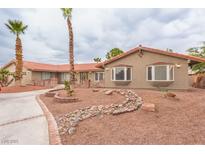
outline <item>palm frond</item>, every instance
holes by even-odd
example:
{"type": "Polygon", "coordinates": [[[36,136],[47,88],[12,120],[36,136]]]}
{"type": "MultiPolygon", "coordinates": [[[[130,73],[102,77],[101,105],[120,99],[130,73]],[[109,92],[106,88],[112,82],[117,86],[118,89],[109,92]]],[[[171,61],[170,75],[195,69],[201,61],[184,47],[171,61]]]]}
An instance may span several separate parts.
{"type": "Polygon", "coordinates": [[[201,73],[205,71],[205,63],[200,63],[193,65],[192,70],[196,72],[197,73],[201,73]]]}
{"type": "Polygon", "coordinates": [[[9,29],[11,33],[16,34],[14,30],[9,24],[5,24],[5,26],[9,29]]]}
{"type": "Polygon", "coordinates": [[[26,29],[27,29],[28,26],[23,24],[23,22],[18,20],[8,20],[8,23],[5,24],[8,29],[13,33],[17,35],[21,34],[22,32],[24,34],[26,29]]]}
{"type": "Polygon", "coordinates": [[[63,13],[64,18],[71,18],[72,16],[72,8],[61,8],[61,9],[63,13]]]}
{"type": "Polygon", "coordinates": [[[22,33],[24,34],[26,29],[28,28],[28,25],[24,26],[22,28],[22,33]]]}

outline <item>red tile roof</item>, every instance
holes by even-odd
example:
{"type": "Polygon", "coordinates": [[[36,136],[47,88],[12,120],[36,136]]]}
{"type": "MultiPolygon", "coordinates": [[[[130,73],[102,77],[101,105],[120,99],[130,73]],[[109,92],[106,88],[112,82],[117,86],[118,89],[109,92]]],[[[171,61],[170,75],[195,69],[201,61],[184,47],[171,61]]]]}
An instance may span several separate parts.
{"type": "MultiPolygon", "coordinates": [[[[34,71],[38,71],[53,72],[69,72],[70,70],[70,65],[68,64],[60,64],[56,65],[58,64],[49,64],[34,62],[28,61],[24,61],[23,64],[24,67],[30,70],[34,71]]],[[[97,71],[102,71],[102,69],[96,67],[96,63],[88,63],[86,64],[76,64],[75,63],[74,68],[76,72],[80,72],[97,71]]],[[[13,60],[7,64],[2,68],[4,68],[15,62],[15,60],[13,60]]]]}
{"type": "MultiPolygon", "coordinates": [[[[24,67],[25,67],[30,70],[35,71],[41,71],[58,72],[69,72],[70,70],[70,65],[68,64],[58,64],[60,65],[48,64],[38,63],[34,62],[24,61],[24,67]]],[[[102,70],[96,67],[96,63],[88,63],[86,64],[75,64],[74,67],[75,71],[78,72],[97,71],[101,71],[102,70]]]]}
{"type": "Polygon", "coordinates": [[[205,58],[203,58],[187,55],[174,52],[170,52],[158,49],[145,47],[140,45],[141,46],[132,49],[109,60],[107,60],[102,63],[97,64],[96,67],[103,67],[105,65],[122,58],[127,56],[133,53],[135,53],[141,51],[145,51],[153,53],[165,55],[173,57],[177,57],[178,58],[190,60],[198,62],[205,62],[205,58]]]}

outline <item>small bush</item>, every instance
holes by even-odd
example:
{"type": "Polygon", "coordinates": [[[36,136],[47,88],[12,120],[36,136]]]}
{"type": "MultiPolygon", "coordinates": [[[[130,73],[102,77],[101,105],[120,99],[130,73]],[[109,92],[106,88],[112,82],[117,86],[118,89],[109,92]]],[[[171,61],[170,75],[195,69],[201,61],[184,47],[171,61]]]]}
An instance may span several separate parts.
{"type": "Polygon", "coordinates": [[[5,87],[12,83],[12,82],[14,79],[14,74],[10,72],[9,71],[9,70],[4,69],[0,69],[0,85],[1,87],[5,87]],[[13,77],[10,79],[9,81],[9,77],[13,77]]]}
{"type": "Polygon", "coordinates": [[[67,92],[68,97],[69,96],[72,96],[74,91],[71,89],[71,86],[69,81],[64,81],[65,88],[64,88],[67,92]]]}

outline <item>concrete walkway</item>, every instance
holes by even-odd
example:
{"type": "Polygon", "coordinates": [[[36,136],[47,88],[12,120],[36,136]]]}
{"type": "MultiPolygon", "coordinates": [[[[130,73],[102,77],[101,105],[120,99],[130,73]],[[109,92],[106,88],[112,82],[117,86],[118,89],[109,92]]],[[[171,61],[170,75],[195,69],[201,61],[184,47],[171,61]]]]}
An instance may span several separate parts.
{"type": "Polygon", "coordinates": [[[40,107],[35,98],[37,94],[40,94],[46,91],[44,90],[39,90],[41,91],[36,91],[20,93],[4,94],[0,94],[0,144],[49,144],[48,127],[47,121],[40,107]]]}

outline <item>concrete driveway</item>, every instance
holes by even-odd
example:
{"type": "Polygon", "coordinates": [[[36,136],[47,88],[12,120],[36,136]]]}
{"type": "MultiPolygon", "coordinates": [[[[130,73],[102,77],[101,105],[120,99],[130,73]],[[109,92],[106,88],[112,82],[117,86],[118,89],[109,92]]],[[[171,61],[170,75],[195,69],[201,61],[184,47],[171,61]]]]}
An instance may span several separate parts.
{"type": "Polygon", "coordinates": [[[48,127],[47,121],[44,115],[42,110],[37,102],[35,98],[36,95],[45,92],[45,90],[39,90],[41,91],[36,91],[20,93],[4,94],[0,94],[0,144],[49,144],[48,127]]]}

